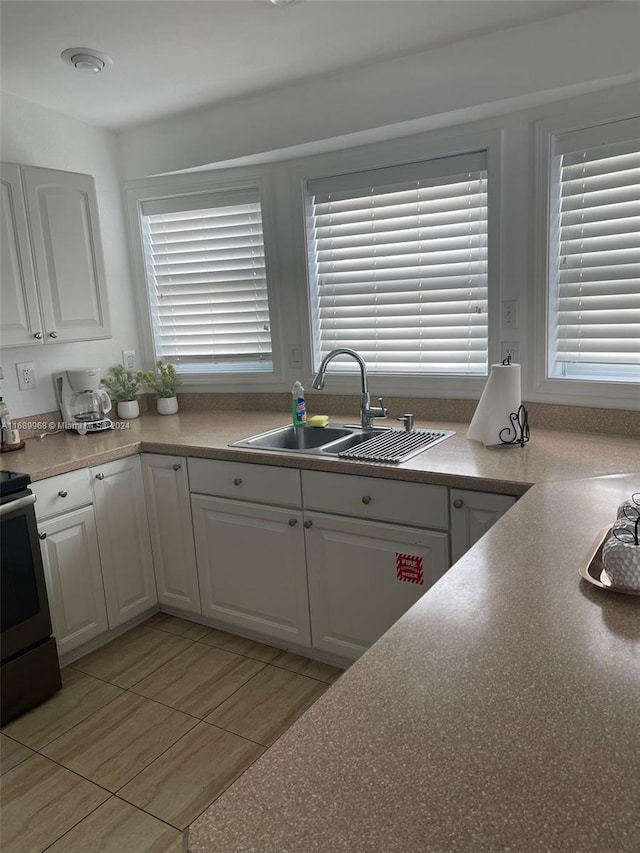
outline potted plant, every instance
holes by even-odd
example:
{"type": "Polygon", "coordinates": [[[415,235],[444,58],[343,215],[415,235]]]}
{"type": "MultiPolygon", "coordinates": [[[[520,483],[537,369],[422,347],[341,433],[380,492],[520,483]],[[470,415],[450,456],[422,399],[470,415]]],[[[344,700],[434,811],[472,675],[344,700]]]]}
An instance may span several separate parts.
{"type": "Polygon", "coordinates": [[[184,383],[178,377],[174,365],[158,360],[156,364],[157,369],[138,373],[140,379],[157,397],[157,412],[164,415],[175,414],[178,410],[178,402],[176,394],[176,388],[184,383]]]}
{"type": "Polygon", "coordinates": [[[125,368],[120,364],[109,368],[109,375],[101,382],[107,389],[112,400],[116,403],[118,417],[125,419],[132,419],[139,417],[139,404],[136,396],[141,389],[142,383],[139,374],[125,368]]]}

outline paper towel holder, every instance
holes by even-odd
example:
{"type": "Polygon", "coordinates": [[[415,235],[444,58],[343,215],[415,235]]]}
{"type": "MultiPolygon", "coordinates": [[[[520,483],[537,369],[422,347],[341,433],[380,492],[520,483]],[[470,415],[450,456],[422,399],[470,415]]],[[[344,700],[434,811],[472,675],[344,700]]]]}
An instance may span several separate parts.
{"type": "MultiPolygon", "coordinates": [[[[528,413],[523,403],[521,404],[517,411],[509,414],[510,426],[503,428],[499,433],[500,442],[504,444],[518,444],[522,447],[530,440],[530,432],[528,418],[528,413]]],[[[501,363],[509,367],[512,363],[512,357],[509,353],[501,363]]]]}

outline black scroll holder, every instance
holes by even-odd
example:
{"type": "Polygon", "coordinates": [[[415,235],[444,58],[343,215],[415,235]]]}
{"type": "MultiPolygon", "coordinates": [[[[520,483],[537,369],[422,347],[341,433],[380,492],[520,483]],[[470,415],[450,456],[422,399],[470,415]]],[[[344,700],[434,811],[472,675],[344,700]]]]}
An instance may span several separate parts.
{"type": "MultiPolygon", "coordinates": [[[[502,444],[519,444],[522,448],[530,439],[530,432],[528,418],[528,413],[523,403],[521,404],[517,411],[509,414],[510,426],[501,429],[499,433],[499,439],[502,444]]],[[[511,355],[508,355],[502,362],[503,365],[511,365],[511,355]]]]}

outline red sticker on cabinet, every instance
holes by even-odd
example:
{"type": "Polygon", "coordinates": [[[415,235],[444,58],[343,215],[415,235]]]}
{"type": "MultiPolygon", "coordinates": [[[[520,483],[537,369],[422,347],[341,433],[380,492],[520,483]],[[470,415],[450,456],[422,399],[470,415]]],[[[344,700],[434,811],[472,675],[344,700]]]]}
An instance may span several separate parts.
{"type": "Polygon", "coordinates": [[[423,585],[423,560],[421,556],[400,553],[396,553],[396,572],[398,580],[423,585]]]}

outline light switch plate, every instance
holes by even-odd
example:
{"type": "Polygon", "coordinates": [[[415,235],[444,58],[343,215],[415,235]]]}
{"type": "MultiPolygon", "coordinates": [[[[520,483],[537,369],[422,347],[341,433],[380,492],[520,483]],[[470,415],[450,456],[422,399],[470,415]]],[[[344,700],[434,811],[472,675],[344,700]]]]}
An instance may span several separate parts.
{"type": "Polygon", "coordinates": [[[135,351],[131,350],[122,350],[122,363],[125,368],[132,371],[136,371],[136,355],[135,351]]]}

